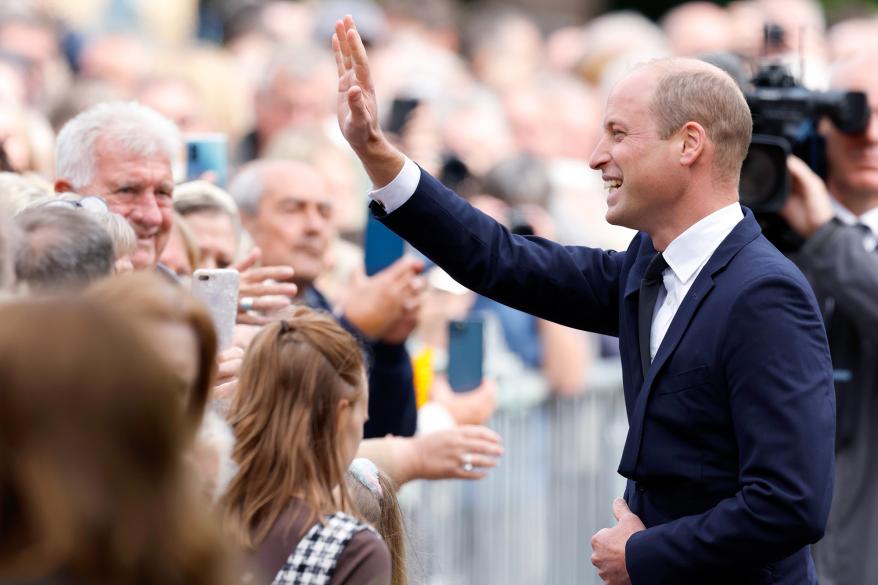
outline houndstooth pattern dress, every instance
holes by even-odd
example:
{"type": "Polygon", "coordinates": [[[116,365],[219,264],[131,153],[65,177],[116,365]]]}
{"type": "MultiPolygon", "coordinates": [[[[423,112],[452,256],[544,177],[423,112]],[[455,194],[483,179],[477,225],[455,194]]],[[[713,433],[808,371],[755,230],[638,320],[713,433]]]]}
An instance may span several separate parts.
{"type": "Polygon", "coordinates": [[[276,576],[272,585],[328,585],[335,569],[339,558],[347,545],[356,534],[363,530],[375,531],[369,526],[342,512],[337,512],[324,518],[324,523],[318,523],[307,532],[276,576]]]}

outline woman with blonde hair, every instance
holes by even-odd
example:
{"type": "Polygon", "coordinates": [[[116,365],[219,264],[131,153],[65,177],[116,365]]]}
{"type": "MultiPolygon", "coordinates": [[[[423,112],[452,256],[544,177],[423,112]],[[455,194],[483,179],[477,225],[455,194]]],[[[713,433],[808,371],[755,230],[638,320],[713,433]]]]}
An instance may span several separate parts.
{"type": "Polygon", "coordinates": [[[254,339],[245,356],[237,391],[228,416],[236,439],[235,460],[240,470],[221,500],[225,522],[236,543],[252,554],[252,566],[263,582],[276,584],[383,585],[390,583],[390,560],[387,546],[371,528],[346,513],[352,502],[343,477],[359,446],[367,413],[368,392],[363,357],[355,340],[328,315],[299,306],[288,320],[268,324],[254,339]]]}

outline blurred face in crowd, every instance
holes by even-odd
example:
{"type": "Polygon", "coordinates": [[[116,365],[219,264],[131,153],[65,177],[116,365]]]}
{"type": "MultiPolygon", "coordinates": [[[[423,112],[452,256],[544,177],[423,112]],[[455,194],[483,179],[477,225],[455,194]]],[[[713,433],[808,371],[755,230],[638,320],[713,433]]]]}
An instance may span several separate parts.
{"type": "Polygon", "coordinates": [[[170,79],[155,82],[144,88],[138,95],[138,101],[152,108],[174,122],[181,132],[199,132],[209,130],[204,122],[198,97],[192,88],[182,81],[170,79]]]}
{"type": "MultiPolygon", "coordinates": [[[[173,221],[172,197],[174,185],[170,159],[162,154],[148,156],[127,152],[115,142],[99,138],[94,145],[95,172],[91,183],[75,190],[82,195],[97,195],[103,197],[112,211],[125,217],[137,235],[137,248],[131,260],[137,270],[150,268],[156,264],[169,238],[173,221]]],[[[73,190],[71,185],[60,179],[56,185],[56,191],[73,190]]]]}
{"type": "Polygon", "coordinates": [[[22,119],[23,113],[18,107],[0,105],[0,146],[10,167],[17,172],[28,170],[30,161],[30,149],[22,119]]]}
{"type": "Polygon", "coordinates": [[[209,210],[189,213],[185,217],[186,221],[196,238],[200,252],[200,268],[225,268],[233,264],[237,245],[237,233],[231,217],[222,211],[209,210]]]}
{"type": "Polygon", "coordinates": [[[829,175],[828,180],[830,192],[843,204],[856,214],[859,215],[878,205],[878,115],[874,112],[878,111],[878,58],[870,57],[856,60],[842,66],[833,77],[833,86],[838,89],[865,91],[872,113],[866,131],[860,134],[848,135],[840,132],[830,123],[824,124],[829,175]]]}
{"type": "Polygon", "coordinates": [[[331,98],[334,85],[330,82],[333,78],[318,70],[310,79],[295,79],[283,73],[277,74],[269,87],[259,92],[256,97],[256,122],[260,145],[265,147],[277,133],[286,128],[315,126],[321,124],[331,113],[331,98]]]}
{"type": "Polygon", "coordinates": [[[276,265],[291,266],[295,271],[294,280],[302,290],[310,286],[326,267],[326,254],[334,233],[332,215],[332,204],[322,177],[311,166],[295,162],[283,162],[269,168],[262,175],[264,190],[256,215],[241,214],[244,225],[262,252],[262,264],[268,266],[276,265]]]}
{"type": "Polygon", "coordinates": [[[671,142],[659,138],[656,123],[650,111],[650,102],[657,86],[657,73],[653,70],[644,67],[623,79],[614,89],[607,102],[603,134],[589,162],[593,169],[600,170],[608,193],[608,209],[606,218],[609,223],[649,232],[656,221],[656,212],[674,197],[674,184],[670,175],[675,166],[671,142]]]}

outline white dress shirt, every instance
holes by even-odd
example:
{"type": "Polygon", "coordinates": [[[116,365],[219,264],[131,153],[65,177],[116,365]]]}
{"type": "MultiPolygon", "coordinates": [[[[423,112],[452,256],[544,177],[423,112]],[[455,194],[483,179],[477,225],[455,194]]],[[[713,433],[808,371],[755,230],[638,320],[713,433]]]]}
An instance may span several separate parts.
{"type": "Polygon", "coordinates": [[[714,212],[692,225],[669,244],[662,254],[669,267],[663,271],[663,287],[659,289],[652,321],[650,340],[650,360],[653,360],[668,329],[677,311],[698,275],[716,249],[735,227],[744,217],[740,204],[736,202],[714,212]]]}
{"type": "Polygon", "coordinates": [[[872,209],[858,217],[836,200],[834,198],[832,201],[836,216],[842,223],[849,225],[859,225],[867,227],[869,232],[864,234],[863,245],[867,251],[875,251],[878,246],[878,207],[872,209]]]}
{"type": "MultiPolygon", "coordinates": [[[[663,286],[659,291],[653,315],[650,342],[650,360],[654,358],[676,312],[701,270],[718,246],[744,217],[740,205],[736,202],[714,212],[690,227],[669,244],[663,255],[669,266],[663,273],[663,286]]],[[[383,205],[386,212],[390,213],[402,206],[414,193],[420,179],[420,171],[416,164],[406,157],[403,168],[387,186],[371,191],[369,196],[383,205]]]]}

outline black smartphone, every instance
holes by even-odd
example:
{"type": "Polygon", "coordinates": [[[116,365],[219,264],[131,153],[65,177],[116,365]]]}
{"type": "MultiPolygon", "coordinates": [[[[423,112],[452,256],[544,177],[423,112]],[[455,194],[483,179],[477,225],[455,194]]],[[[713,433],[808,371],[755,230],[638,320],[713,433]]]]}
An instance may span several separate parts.
{"type": "Polygon", "coordinates": [[[454,392],[467,392],[473,390],[482,383],[484,346],[483,337],[484,324],[482,319],[466,319],[468,320],[450,321],[448,327],[448,362],[447,371],[448,383],[454,392]]]}
{"type": "Polygon", "coordinates": [[[379,222],[369,211],[364,240],[366,275],[371,276],[383,270],[401,258],[404,254],[405,244],[404,240],[379,222]]]}
{"type": "Polygon", "coordinates": [[[386,130],[398,135],[401,134],[404,127],[412,111],[419,105],[420,101],[418,98],[398,97],[393,100],[387,125],[386,130]]]}

